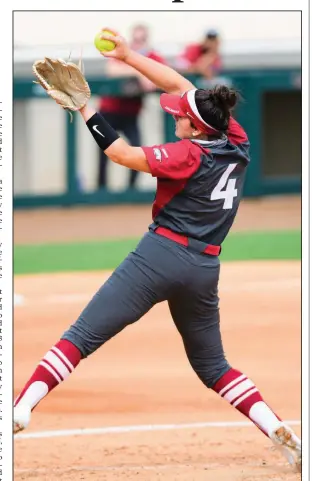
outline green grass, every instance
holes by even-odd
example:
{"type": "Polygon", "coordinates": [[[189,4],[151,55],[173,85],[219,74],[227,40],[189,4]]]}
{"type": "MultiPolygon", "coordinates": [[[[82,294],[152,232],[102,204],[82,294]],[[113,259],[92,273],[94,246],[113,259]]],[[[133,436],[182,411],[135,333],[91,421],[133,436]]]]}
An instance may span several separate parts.
{"type": "MultiPolygon", "coordinates": [[[[34,245],[15,245],[14,250],[14,274],[42,273],[68,271],[107,270],[114,269],[137,244],[139,239],[124,239],[118,240],[77,243],[34,245]]],[[[224,243],[221,257],[223,261],[246,260],[291,259],[301,259],[301,231],[269,231],[270,232],[235,233],[230,235],[224,243]]]]}

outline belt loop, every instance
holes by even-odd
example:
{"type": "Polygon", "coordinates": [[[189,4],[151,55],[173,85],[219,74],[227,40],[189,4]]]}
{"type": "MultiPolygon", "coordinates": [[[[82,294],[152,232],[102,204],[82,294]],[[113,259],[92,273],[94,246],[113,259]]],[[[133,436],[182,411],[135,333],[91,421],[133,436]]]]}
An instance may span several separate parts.
{"type": "MultiPolygon", "coordinates": [[[[218,246],[210,246],[210,245],[196,239],[192,238],[188,238],[188,245],[189,247],[197,252],[204,254],[207,254],[215,256],[215,255],[220,255],[220,254],[221,250],[220,251],[218,254],[217,254],[214,252],[217,247],[218,246]],[[208,247],[211,247],[209,252],[206,251],[208,247]]],[[[219,249],[220,249],[222,248],[220,246],[219,249]]]]}
{"type": "Polygon", "coordinates": [[[155,232],[159,226],[155,223],[153,223],[149,225],[149,230],[153,232],[155,232]]]}
{"type": "Polygon", "coordinates": [[[203,242],[193,238],[188,238],[188,246],[192,249],[196,251],[196,252],[203,253],[207,245],[208,244],[203,243],[203,242]]]}

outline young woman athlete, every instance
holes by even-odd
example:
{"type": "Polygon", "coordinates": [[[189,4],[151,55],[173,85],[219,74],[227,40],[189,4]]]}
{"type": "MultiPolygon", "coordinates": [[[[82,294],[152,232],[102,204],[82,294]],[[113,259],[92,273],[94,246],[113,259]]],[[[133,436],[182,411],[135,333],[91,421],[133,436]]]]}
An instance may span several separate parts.
{"type": "Polygon", "coordinates": [[[136,322],[157,303],[167,301],[175,324],[182,338],[190,364],[203,383],[247,417],[283,451],[290,463],[301,469],[301,441],[295,434],[266,404],[254,383],[244,374],[231,366],[225,358],[220,334],[218,285],[220,265],[218,254],[234,220],[240,202],[245,175],[249,160],[249,143],[245,130],[231,117],[231,110],[235,105],[238,97],[235,91],[224,86],[217,86],[210,90],[198,90],[186,79],[170,68],[132,51],[122,37],[114,31],[116,47],[112,52],[103,52],[104,56],[113,57],[127,63],[167,93],[161,95],[160,102],[163,109],[174,117],[176,125],[175,133],[179,141],[151,147],[130,147],[95,110],[87,105],[79,111],[96,142],[112,161],[131,169],[149,173],[157,178],[157,190],[153,207],[153,222],[135,250],[126,258],[94,296],[75,322],[63,335],[60,341],[47,352],[15,401],[14,414],[14,433],[19,432],[28,426],[31,412],[42,399],[74,370],[81,361],[130,324],[136,322]]]}

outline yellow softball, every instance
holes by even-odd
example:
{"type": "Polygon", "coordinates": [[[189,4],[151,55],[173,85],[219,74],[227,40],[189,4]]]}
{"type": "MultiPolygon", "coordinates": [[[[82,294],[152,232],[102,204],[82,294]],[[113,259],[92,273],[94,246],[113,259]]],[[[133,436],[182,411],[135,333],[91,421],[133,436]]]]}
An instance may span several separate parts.
{"type": "Polygon", "coordinates": [[[116,46],[116,45],[113,41],[102,39],[101,38],[102,35],[106,35],[109,36],[114,37],[113,33],[107,30],[103,30],[105,31],[101,31],[95,36],[94,43],[95,46],[100,52],[105,51],[113,51],[116,46]]]}

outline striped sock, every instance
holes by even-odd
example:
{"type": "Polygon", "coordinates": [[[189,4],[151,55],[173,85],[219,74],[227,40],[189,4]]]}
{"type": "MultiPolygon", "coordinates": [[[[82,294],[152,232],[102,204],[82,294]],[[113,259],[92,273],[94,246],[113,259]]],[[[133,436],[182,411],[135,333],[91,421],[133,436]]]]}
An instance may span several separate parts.
{"type": "Polygon", "coordinates": [[[259,391],[252,381],[245,375],[235,369],[231,369],[214,385],[213,390],[217,393],[239,411],[251,420],[265,435],[270,436],[272,432],[280,426],[281,419],[277,416],[274,413],[264,401],[259,391]]]}
{"type": "Polygon", "coordinates": [[[22,391],[14,402],[14,406],[20,403],[25,403],[32,409],[53,389],[70,375],[79,363],[82,357],[80,351],[70,342],[66,340],[62,340],[49,350],[40,362],[32,376],[26,384],[22,391]]]}

